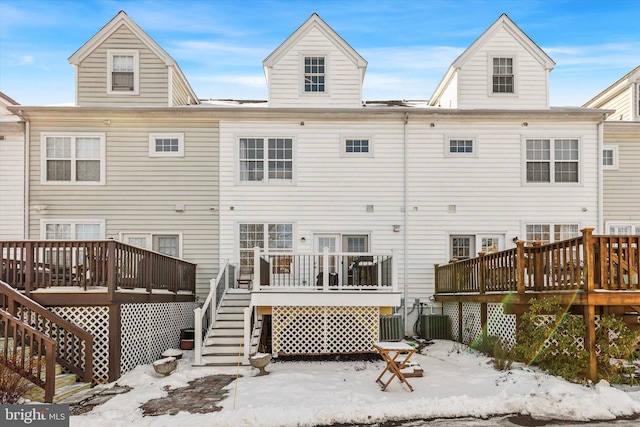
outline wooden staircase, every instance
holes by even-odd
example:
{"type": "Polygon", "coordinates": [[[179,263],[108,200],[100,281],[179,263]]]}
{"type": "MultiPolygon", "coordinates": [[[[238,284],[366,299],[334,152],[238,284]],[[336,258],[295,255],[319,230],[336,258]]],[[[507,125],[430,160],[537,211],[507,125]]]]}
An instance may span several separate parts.
{"type": "MultiPolygon", "coordinates": [[[[80,382],[76,374],[63,372],[62,365],[55,363],[55,392],[51,403],[56,403],[76,393],[91,387],[91,382],[80,382]]],[[[33,401],[45,403],[45,390],[35,384],[31,383],[28,391],[22,396],[26,399],[33,401]]],[[[25,357],[30,358],[30,347],[14,346],[14,341],[12,337],[7,340],[7,348],[16,348],[19,353],[24,353],[25,357]]],[[[5,339],[0,337],[0,347],[5,347],[5,339]]],[[[41,372],[40,378],[44,380],[45,373],[41,372]]],[[[26,382],[30,382],[26,379],[22,379],[26,382]]],[[[15,375],[18,376],[17,372],[15,375]]]]}
{"type": "Polygon", "coordinates": [[[244,309],[250,306],[250,293],[246,291],[231,291],[225,293],[219,308],[214,325],[209,334],[205,339],[202,357],[202,364],[209,366],[233,366],[245,363],[244,358],[244,309]]]}

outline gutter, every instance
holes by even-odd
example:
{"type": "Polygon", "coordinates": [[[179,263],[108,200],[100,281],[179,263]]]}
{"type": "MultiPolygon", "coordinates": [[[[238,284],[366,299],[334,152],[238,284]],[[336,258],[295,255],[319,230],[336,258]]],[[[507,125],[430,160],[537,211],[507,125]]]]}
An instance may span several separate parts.
{"type": "Polygon", "coordinates": [[[404,260],[403,265],[403,288],[404,302],[403,313],[405,328],[405,333],[408,322],[408,210],[408,161],[409,157],[408,152],[408,136],[407,132],[409,116],[407,111],[404,116],[403,130],[404,140],[403,142],[404,146],[404,165],[403,200],[404,217],[403,244],[403,256],[404,260]]]}
{"type": "Polygon", "coordinates": [[[598,185],[597,192],[598,196],[597,201],[597,224],[601,234],[607,234],[604,223],[603,205],[604,189],[603,153],[604,139],[604,121],[606,120],[606,116],[597,124],[597,142],[598,152],[597,156],[598,162],[598,169],[597,167],[598,174],[597,179],[598,185]]]}
{"type": "Polygon", "coordinates": [[[30,150],[29,146],[30,136],[30,120],[23,119],[25,124],[24,131],[24,158],[23,162],[24,178],[23,190],[24,196],[24,200],[23,235],[24,239],[29,239],[30,219],[30,179],[29,181],[30,173],[30,150]]]}

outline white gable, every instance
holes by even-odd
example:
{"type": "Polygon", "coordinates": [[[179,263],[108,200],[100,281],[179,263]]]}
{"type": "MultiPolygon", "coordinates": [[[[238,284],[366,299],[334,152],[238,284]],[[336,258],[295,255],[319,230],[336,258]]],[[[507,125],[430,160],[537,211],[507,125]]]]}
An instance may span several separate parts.
{"type": "Polygon", "coordinates": [[[362,100],[362,85],[367,64],[365,60],[315,13],[308,20],[263,61],[269,92],[269,107],[360,107],[362,100]],[[305,60],[315,67],[309,81],[313,81],[313,87],[305,86],[305,60]]]}
{"type": "Polygon", "coordinates": [[[448,108],[473,109],[477,108],[508,109],[549,109],[548,74],[555,65],[554,61],[509,19],[507,15],[504,14],[491,26],[468,48],[455,60],[431,98],[430,105],[448,108]],[[511,86],[502,93],[494,87],[494,61],[507,61],[508,71],[511,86]]]}

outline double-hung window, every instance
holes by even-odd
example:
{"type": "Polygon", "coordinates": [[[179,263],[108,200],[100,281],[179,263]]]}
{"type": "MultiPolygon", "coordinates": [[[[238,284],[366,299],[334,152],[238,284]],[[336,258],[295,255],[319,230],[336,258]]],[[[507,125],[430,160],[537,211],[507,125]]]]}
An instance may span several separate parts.
{"type": "Polygon", "coordinates": [[[103,238],[104,232],[104,221],[88,220],[55,220],[42,220],[41,229],[42,237],[47,240],[98,240],[103,238]]]}
{"type": "Polygon", "coordinates": [[[492,60],[492,91],[494,94],[499,93],[506,93],[510,94],[515,93],[514,68],[514,59],[511,57],[494,57],[492,60]]]}
{"type": "Polygon", "coordinates": [[[526,139],[526,181],[529,183],[538,183],[542,182],[549,183],[554,182],[575,183],[579,182],[579,144],[577,139],[526,139]]]}
{"type": "Polygon", "coordinates": [[[159,253],[177,258],[181,257],[181,234],[161,233],[130,233],[129,232],[121,234],[120,240],[130,245],[145,249],[152,250],[159,253]]]}
{"type": "Polygon", "coordinates": [[[105,139],[104,134],[42,134],[42,182],[53,183],[78,183],[103,184],[105,179],[105,139]]]}
{"type": "Polygon", "coordinates": [[[272,273],[277,274],[287,274],[291,273],[292,265],[292,258],[290,254],[293,250],[293,224],[280,223],[264,224],[258,223],[256,224],[239,224],[239,233],[240,265],[243,267],[253,267],[254,259],[254,247],[268,248],[269,253],[276,255],[272,263],[272,273]]]}
{"type": "Polygon", "coordinates": [[[107,92],[115,94],[138,94],[139,70],[139,52],[136,50],[124,49],[126,50],[109,50],[107,53],[108,70],[107,77],[107,92]]]}
{"type": "Polygon", "coordinates": [[[240,138],[239,143],[239,180],[242,182],[291,182],[293,178],[293,140],[290,138],[240,138]]]}
{"type": "Polygon", "coordinates": [[[321,56],[304,56],[304,71],[303,75],[304,77],[304,93],[313,93],[324,92],[326,91],[325,80],[326,75],[325,72],[325,57],[321,56]]]}

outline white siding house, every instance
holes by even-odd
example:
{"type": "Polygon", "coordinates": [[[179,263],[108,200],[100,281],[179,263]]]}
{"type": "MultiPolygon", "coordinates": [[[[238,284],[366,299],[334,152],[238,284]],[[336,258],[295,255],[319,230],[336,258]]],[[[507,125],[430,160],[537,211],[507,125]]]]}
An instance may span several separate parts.
{"type": "Polygon", "coordinates": [[[24,158],[25,154],[24,145],[24,126],[19,117],[7,109],[8,106],[17,106],[17,102],[0,92],[0,240],[24,239],[24,158]]]}
{"type": "Polygon", "coordinates": [[[593,108],[605,108],[614,110],[604,123],[603,128],[604,139],[602,148],[601,167],[604,180],[603,187],[603,203],[605,226],[605,233],[610,234],[640,234],[640,204],[636,201],[640,190],[640,65],[611,85],[583,106],[593,108]]]}

